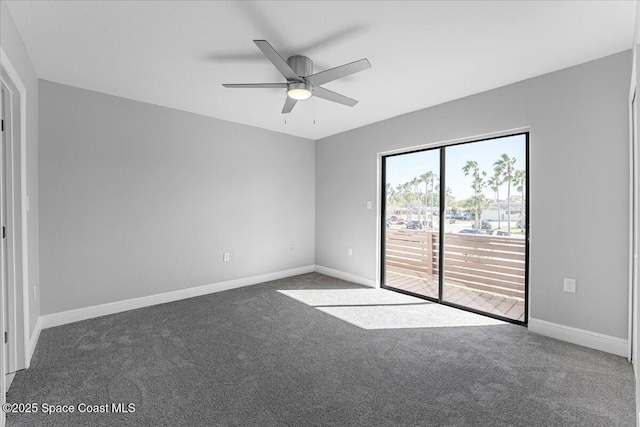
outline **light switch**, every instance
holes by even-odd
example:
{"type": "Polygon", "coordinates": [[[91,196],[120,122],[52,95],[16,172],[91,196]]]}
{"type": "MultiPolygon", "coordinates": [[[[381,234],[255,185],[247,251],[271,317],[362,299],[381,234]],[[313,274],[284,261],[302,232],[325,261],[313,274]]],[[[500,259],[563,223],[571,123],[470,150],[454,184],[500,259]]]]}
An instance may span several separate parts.
{"type": "Polygon", "coordinates": [[[566,292],[575,293],[576,291],[576,279],[570,278],[565,278],[564,281],[564,291],[566,292]]]}

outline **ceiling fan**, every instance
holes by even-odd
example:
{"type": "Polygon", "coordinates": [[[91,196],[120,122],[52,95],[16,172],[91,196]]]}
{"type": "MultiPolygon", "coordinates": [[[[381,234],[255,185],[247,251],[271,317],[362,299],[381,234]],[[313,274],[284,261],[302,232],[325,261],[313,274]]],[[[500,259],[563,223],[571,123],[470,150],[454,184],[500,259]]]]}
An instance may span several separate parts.
{"type": "Polygon", "coordinates": [[[266,40],[254,40],[254,42],[263,53],[273,64],[286,79],[286,83],[233,84],[222,84],[227,88],[281,88],[287,90],[287,97],[282,112],[283,114],[291,112],[298,101],[307,99],[313,96],[352,107],[356,105],[358,101],[321,87],[321,85],[372,67],[366,58],[317,73],[313,74],[313,61],[307,57],[298,55],[289,57],[286,62],[266,40]]]}

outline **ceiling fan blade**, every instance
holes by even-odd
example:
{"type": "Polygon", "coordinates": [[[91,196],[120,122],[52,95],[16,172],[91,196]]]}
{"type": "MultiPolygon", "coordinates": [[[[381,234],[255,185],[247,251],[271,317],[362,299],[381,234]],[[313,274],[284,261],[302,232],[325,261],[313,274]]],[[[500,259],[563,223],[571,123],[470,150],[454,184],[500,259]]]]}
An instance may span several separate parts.
{"type": "Polygon", "coordinates": [[[339,94],[326,89],[321,87],[313,87],[313,96],[352,107],[356,105],[358,101],[339,94]]]}
{"type": "Polygon", "coordinates": [[[277,52],[266,40],[254,40],[254,42],[260,49],[263,53],[273,64],[288,81],[301,81],[302,79],[298,75],[277,52]]]}
{"type": "Polygon", "coordinates": [[[224,87],[229,88],[287,88],[287,83],[261,83],[257,84],[222,84],[224,87]]]}
{"type": "Polygon", "coordinates": [[[290,113],[298,101],[294,99],[287,96],[285,102],[282,112],[282,114],[290,113]]]}
{"type": "Polygon", "coordinates": [[[371,68],[371,63],[365,58],[360,60],[311,75],[305,77],[305,80],[313,86],[318,86],[367,69],[371,68]]]}

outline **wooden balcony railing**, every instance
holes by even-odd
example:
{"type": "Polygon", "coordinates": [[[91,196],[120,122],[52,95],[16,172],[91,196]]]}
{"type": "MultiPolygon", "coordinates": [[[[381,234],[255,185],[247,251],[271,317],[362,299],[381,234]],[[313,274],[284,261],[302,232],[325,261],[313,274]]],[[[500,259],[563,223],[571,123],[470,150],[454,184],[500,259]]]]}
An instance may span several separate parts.
{"type": "MultiPolygon", "coordinates": [[[[445,242],[444,285],[455,285],[478,291],[524,299],[525,269],[525,239],[500,236],[449,233],[444,235],[445,242]]],[[[387,229],[385,241],[385,267],[387,271],[409,275],[431,282],[437,282],[439,263],[439,233],[431,231],[413,230],[399,230],[387,229]]]]}

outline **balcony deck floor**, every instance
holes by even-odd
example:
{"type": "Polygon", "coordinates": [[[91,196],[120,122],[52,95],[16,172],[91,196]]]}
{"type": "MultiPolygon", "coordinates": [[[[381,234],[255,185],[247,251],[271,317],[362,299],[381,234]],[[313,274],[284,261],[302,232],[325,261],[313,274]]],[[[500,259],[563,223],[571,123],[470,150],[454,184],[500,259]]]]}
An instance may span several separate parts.
{"type": "MultiPolygon", "coordinates": [[[[477,310],[519,321],[524,323],[524,302],[522,299],[474,290],[457,283],[445,283],[443,292],[445,301],[477,310]]],[[[437,277],[433,278],[425,278],[397,272],[387,271],[385,285],[390,287],[411,292],[415,294],[437,298],[438,292],[438,288],[437,277]]]]}

